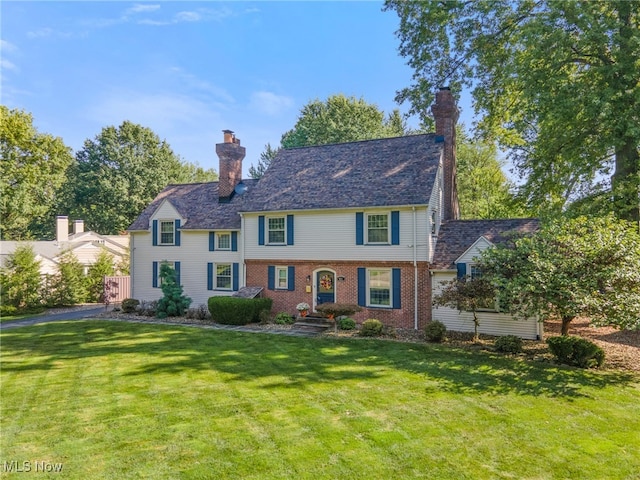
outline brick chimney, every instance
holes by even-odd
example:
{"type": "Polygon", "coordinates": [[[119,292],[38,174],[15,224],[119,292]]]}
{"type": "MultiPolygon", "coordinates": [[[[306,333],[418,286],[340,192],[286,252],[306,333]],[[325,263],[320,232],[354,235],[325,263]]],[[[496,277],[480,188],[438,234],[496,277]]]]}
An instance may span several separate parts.
{"type": "Polygon", "coordinates": [[[229,201],[234,192],[236,185],[242,181],[242,161],[246,153],[246,149],[240,146],[240,140],[236,138],[234,132],[229,130],[223,130],[224,136],[224,142],[216,145],[216,152],[219,158],[219,178],[218,185],[220,201],[229,201]]]}
{"type": "Polygon", "coordinates": [[[63,242],[67,242],[69,238],[69,221],[67,216],[56,216],[56,240],[58,243],[63,242]]]}
{"type": "Polygon", "coordinates": [[[436,94],[436,100],[431,108],[435,119],[436,135],[444,136],[444,149],[443,172],[444,181],[443,190],[443,201],[444,203],[443,220],[454,220],[459,218],[459,207],[457,191],[456,170],[456,125],[459,115],[459,111],[452,93],[448,87],[443,87],[436,94]]]}

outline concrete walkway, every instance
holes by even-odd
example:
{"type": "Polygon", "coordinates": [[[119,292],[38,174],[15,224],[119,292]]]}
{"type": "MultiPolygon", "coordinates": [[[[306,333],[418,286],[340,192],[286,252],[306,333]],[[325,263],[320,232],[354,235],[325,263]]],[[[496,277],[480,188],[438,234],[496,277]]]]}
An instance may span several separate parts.
{"type": "Polygon", "coordinates": [[[91,307],[81,306],[83,307],[73,307],[63,312],[51,314],[46,313],[26,319],[9,322],[4,322],[0,324],[0,331],[39,324],[59,321],[80,320],[85,319],[105,321],[115,321],[135,323],[156,324],[167,324],[179,326],[194,327],[206,329],[214,329],[247,332],[254,333],[267,333],[298,337],[316,337],[321,333],[302,330],[291,329],[289,330],[272,330],[257,328],[249,326],[240,326],[217,324],[202,324],[178,322],[174,322],[163,320],[141,320],[125,318],[94,317],[105,312],[105,306],[91,307]]]}

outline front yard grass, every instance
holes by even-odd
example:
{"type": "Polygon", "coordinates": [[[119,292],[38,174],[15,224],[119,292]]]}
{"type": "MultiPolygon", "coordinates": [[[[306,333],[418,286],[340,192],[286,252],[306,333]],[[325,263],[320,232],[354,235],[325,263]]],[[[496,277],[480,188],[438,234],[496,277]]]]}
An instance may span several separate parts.
{"type": "Polygon", "coordinates": [[[1,332],[1,467],[3,478],[25,478],[15,467],[62,464],[62,473],[40,473],[39,478],[91,479],[116,478],[359,479],[420,478],[445,479],[636,479],[640,468],[640,378],[618,371],[587,371],[444,347],[375,340],[297,338],[261,333],[244,333],[166,325],[151,325],[103,321],[76,321],[44,324],[1,332]]]}

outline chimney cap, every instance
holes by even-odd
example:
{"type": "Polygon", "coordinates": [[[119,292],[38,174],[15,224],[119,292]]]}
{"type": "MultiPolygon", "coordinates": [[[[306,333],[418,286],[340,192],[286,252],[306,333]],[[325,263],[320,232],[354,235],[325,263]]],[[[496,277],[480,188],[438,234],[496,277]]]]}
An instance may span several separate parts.
{"type": "Polygon", "coordinates": [[[442,91],[450,91],[450,86],[443,86],[439,87],[439,90],[442,91]]]}
{"type": "Polygon", "coordinates": [[[223,129],[222,131],[223,133],[232,134],[234,133],[234,131],[227,129],[223,129]]]}

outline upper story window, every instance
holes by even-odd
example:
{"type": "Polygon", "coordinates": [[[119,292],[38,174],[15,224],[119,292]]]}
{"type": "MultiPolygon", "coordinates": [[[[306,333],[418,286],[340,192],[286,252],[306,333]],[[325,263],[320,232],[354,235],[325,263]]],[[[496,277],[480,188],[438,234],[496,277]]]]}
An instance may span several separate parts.
{"type": "Polygon", "coordinates": [[[268,244],[285,244],[286,234],[286,227],[285,216],[281,217],[272,217],[268,218],[268,244]]]}
{"type": "Polygon", "coordinates": [[[216,250],[231,250],[231,232],[223,232],[221,233],[216,233],[216,250]]]}
{"type": "Polygon", "coordinates": [[[159,245],[175,245],[175,224],[174,220],[160,220],[160,238],[159,245]]]}
{"type": "Polygon", "coordinates": [[[367,243],[378,243],[389,244],[389,218],[388,214],[367,214],[367,243]]]}

